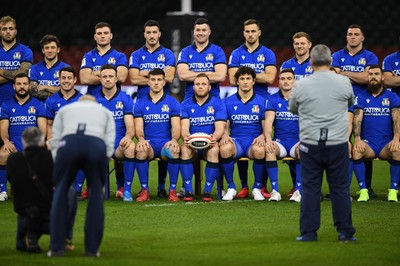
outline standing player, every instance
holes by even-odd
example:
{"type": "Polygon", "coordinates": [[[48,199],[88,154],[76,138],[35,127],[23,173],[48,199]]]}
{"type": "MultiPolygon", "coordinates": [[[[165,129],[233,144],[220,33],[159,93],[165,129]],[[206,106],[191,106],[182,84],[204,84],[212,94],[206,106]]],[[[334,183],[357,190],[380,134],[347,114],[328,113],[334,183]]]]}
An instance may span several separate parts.
{"type": "Polygon", "coordinates": [[[6,101],[1,105],[0,126],[0,133],[2,142],[4,143],[0,150],[0,201],[5,201],[8,197],[7,183],[5,170],[4,166],[9,155],[12,153],[23,150],[22,139],[22,132],[28,127],[34,126],[39,128],[45,136],[46,134],[46,116],[44,104],[38,100],[30,96],[30,81],[28,75],[24,73],[18,73],[14,79],[14,85],[15,95],[13,98],[6,101]]]}
{"type": "Polygon", "coordinates": [[[193,44],[182,49],[178,56],[177,69],[179,79],[186,82],[185,99],[191,98],[194,94],[194,80],[200,72],[207,75],[210,80],[211,88],[210,95],[220,98],[220,94],[219,83],[225,80],[227,70],[225,53],[222,48],[210,42],[209,38],[211,34],[211,29],[208,20],[204,18],[200,18],[195,21],[193,35],[195,40],[193,44]]]}
{"type": "Polygon", "coordinates": [[[224,132],[227,117],[225,104],[218,97],[212,96],[210,92],[211,88],[210,80],[206,74],[200,72],[193,82],[194,96],[183,101],[181,107],[181,136],[184,141],[181,145],[181,163],[180,168],[185,190],[184,201],[193,201],[193,195],[192,180],[194,172],[193,164],[192,160],[196,153],[200,159],[204,158],[207,162],[205,169],[205,178],[206,180],[203,192],[203,200],[208,202],[212,200],[211,193],[213,185],[219,173],[219,151],[218,142],[221,138],[224,132]],[[201,151],[197,151],[188,146],[189,136],[197,132],[203,132],[212,136],[211,146],[201,151]]]}
{"type": "MultiPolygon", "coordinates": [[[[228,75],[231,86],[237,86],[237,82],[235,75],[240,66],[245,66],[250,67],[255,70],[256,74],[255,83],[253,88],[256,93],[265,98],[269,96],[268,87],[275,79],[277,73],[276,64],[276,57],[273,51],[266,47],[260,44],[259,39],[262,33],[260,25],[258,21],[254,19],[249,19],[244,22],[244,26],[243,35],[245,39],[245,43],[233,51],[229,58],[228,69],[228,75]]],[[[243,198],[248,196],[248,186],[247,182],[248,178],[247,174],[248,170],[248,161],[238,161],[238,170],[242,185],[242,189],[236,197],[243,198]]],[[[269,197],[270,196],[263,187],[262,192],[265,197],[269,197]]]]}
{"type": "MultiPolygon", "coordinates": [[[[120,84],[124,83],[128,75],[127,60],[126,55],[117,51],[111,47],[111,41],[113,37],[111,26],[109,23],[103,22],[96,23],[94,38],[97,47],[85,54],[82,61],[80,73],[79,73],[81,84],[88,85],[87,93],[96,96],[100,93],[102,86],[100,80],[100,69],[103,65],[108,64],[115,66],[117,70],[117,85],[120,89],[120,84]]],[[[123,187],[124,182],[123,167],[122,162],[114,161],[116,178],[117,179],[118,187],[123,187]]],[[[118,193],[117,197],[123,198],[123,190],[116,193],[118,193]]]]}
{"type": "MultiPolygon", "coordinates": [[[[157,68],[150,71],[148,81],[150,89],[148,96],[138,99],[134,107],[135,127],[136,137],[139,141],[136,145],[136,166],[141,186],[141,191],[136,199],[139,202],[150,200],[150,196],[148,184],[148,177],[149,161],[155,158],[160,158],[163,160],[168,160],[168,170],[170,178],[169,201],[179,201],[176,191],[176,187],[179,171],[179,146],[178,141],[180,137],[180,103],[174,98],[163,91],[166,82],[165,77],[165,72],[161,69],[157,68]]],[[[124,200],[131,201],[132,199],[130,192],[125,185],[124,200]]]]}
{"type": "Polygon", "coordinates": [[[60,44],[59,40],[56,36],[52,35],[46,35],[41,39],[40,44],[44,56],[44,60],[32,66],[29,72],[31,83],[32,96],[45,100],[51,95],[59,91],[60,90],[59,75],[59,70],[69,65],[63,62],[59,61],[58,55],[60,51],[60,44]]]}
{"type": "Polygon", "coordinates": [[[378,157],[390,161],[391,184],[388,195],[388,201],[398,201],[397,196],[397,190],[400,174],[400,145],[399,141],[400,135],[400,122],[399,118],[400,106],[400,99],[393,93],[387,90],[383,86],[383,75],[382,71],[378,65],[371,65],[368,71],[368,90],[358,95],[356,101],[354,108],[353,128],[354,138],[355,138],[353,151],[354,169],[360,188],[360,195],[358,201],[363,202],[368,201],[369,197],[365,182],[365,168],[363,163],[363,159],[371,159],[378,157]]]}
{"type": "MultiPolygon", "coordinates": [[[[78,91],[74,87],[77,81],[75,70],[71,66],[67,66],[62,68],[58,71],[58,75],[60,87],[60,90],[48,98],[45,103],[46,105],[47,129],[47,138],[50,142],[52,138],[52,132],[53,122],[56,115],[60,109],[64,106],[77,101],[83,95],[78,91]]],[[[81,191],[84,180],[83,171],[78,171],[74,189],[79,192],[81,191]]],[[[86,198],[87,198],[87,195],[82,195],[86,198]]]]}
{"type": "MultiPolygon", "coordinates": [[[[346,37],[347,43],[346,47],[332,54],[332,66],[335,67],[337,73],[348,77],[351,82],[355,96],[364,91],[366,91],[368,82],[368,74],[367,72],[370,66],[374,64],[378,64],[378,60],[377,55],[363,48],[363,42],[365,38],[364,30],[361,26],[353,24],[348,27],[346,37]]],[[[371,197],[377,197],[371,186],[372,184],[372,161],[365,161],[366,171],[366,185],[371,197]]]]}
{"type": "Polygon", "coordinates": [[[123,168],[125,178],[122,186],[117,180],[117,188],[118,190],[116,196],[119,198],[123,198],[124,184],[129,187],[133,179],[134,171],[134,167],[135,145],[132,139],[134,138],[135,132],[133,116],[133,101],[130,96],[117,87],[117,69],[112,65],[106,64],[101,67],[100,72],[100,80],[102,85],[102,89],[96,99],[98,103],[109,109],[112,114],[115,121],[116,130],[115,149],[113,156],[115,160],[124,161],[123,168]]]}
{"type": "Polygon", "coordinates": [[[0,60],[2,63],[0,66],[0,105],[6,100],[11,99],[14,95],[13,83],[14,77],[17,73],[28,73],[33,61],[33,54],[30,48],[17,42],[16,38],[17,34],[16,22],[11,16],[5,16],[0,19],[1,42],[0,53],[0,60]]]}
{"type": "MultiPolygon", "coordinates": [[[[384,84],[386,88],[391,88],[391,91],[395,93],[399,96],[400,96],[400,51],[397,51],[385,57],[383,61],[382,68],[383,70],[384,84]]],[[[399,39],[400,41],[400,36],[399,39]]]]}
{"type": "MultiPolygon", "coordinates": [[[[175,76],[176,69],[175,66],[175,57],[172,51],[164,47],[160,43],[161,31],[160,24],[154,20],[149,20],[144,25],[144,37],[146,41],[144,46],[131,54],[129,61],[129,76],[132,85],[138,86],[137,100],[146,97],[150,91],[148,83],[149,79],[149,72],[153,69],[158,68],[164,70],[166,84],[164,87],[164,92],[168,93],[167,83],[172,83],[175,76]]],[[[168,162],[160,160],[158,163],[158,191],[157,195],[160,197],[168,197],[165,188],[165,183],[167,172],[168,162]]]]}
{"type": "Polygon", "coordinates": [[[265,138],[263,134],[263,127],[265,112],[265,98],[257,94],[253,89],[256,78],[256,73],[254,69],[246,66],[241,66],[235,74],[236,83],[238,87],[238,92],[224,100],[227,110],[228,118],[225,131],[219,143],[220,147],[221,165],[228,184],[228,189],[222,200],[232,200],[236,195],[236,188],[233,175],[234,167],[234,160],[244,156],[253,160],[254,184],[252,192],[255,200],[265,200],[261,192],[262,180],[265,170],[265,138]]]}
{"type": "Polygon", "coordinates": [[[290,198],[291,201],[301,202],[301,176],[300,172],[299,147],[299,117],[288,111],[288,101],[291,94],[293,85],[295,81],[295,76],[294,71],[290,68],[285,68],[280,71],[279,78],[279,92],[270,96],[267,102],[264,130],[266,141],[266,152],[267,170],[269,174],[272,186],[272,195],[270,200],[275,196],[276,200],[280,201],[280,196],[278,188],[278,176],[277,157],[282,158],[288,156],[296,159],[296,171],[295,189],[290,198]],[[272,131],[275,137],[272,140],[272,131]]]}
{"type": "MultiPolygon", "coordinates": [[[[311,37],[308,33],[304,32],[297,32],[292,36],[293,44],[293,48],[295,52],[295,56],[292,58],[282,63],[281,70],[287,68],[292,69],[295,75],[295,79],[298,80],[302,79],[313,73],[313,70],[310,63],[310,50],[312,46],[312,42],[311,37]]],[[[291,175],[293,186],[291,191],[289,192],[288,197],[291,198],[295,190],[296,184],[296,161],[289,161],[288,163],[291,175]]]]}

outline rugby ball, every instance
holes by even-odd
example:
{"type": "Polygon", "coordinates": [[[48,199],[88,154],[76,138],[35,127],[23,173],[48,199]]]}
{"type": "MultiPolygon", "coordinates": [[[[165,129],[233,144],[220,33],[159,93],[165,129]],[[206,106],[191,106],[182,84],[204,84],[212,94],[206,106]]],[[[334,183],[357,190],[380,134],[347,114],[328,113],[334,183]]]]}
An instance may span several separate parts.
{"type": "Polygon", "coordinates": [[[201,150],[206,148],[210,146],[212,139],[212,137],[208,134],[200,132],[199,132],[191,134],[188,138],[188,143],[190,147],[197,150],[201,150]]]}

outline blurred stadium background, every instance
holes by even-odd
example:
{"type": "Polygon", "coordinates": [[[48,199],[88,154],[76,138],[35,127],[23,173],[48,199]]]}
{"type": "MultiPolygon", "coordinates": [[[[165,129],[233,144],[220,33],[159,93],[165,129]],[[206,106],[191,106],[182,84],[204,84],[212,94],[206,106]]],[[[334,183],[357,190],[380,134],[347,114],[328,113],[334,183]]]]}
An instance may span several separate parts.
{"type": "MultiPolygon", "coordinates": [[[[192,0],[192,11],[203,11],[211,22],[212,30],[211,41],[223,47],[228,58],[233,49],[243,43],[242,29],[244,20],[254,18],[260,21],[263,32],[260,42],[276,52],[278,69],[282,62],[293,56],[291,36],[298,31],[306,31],[312,36],[314,44],[321,43],[327,44],[334,51],[344,48],[346,42],[345,38],[347,27],[351,24],[360,24],[365,28],[366,38],[364,44],[366,48],[376,53],[381,63],[384,57],[399,48],[400,24],[397,20],[400,12],[400,8],[397,0],[374,1],[360,0],[334,0],[330,1],[318,0],[288,0],[284,1],[274,0],[249,0],[245,1],[229,0],[192,0]]],[[[181,27],[181,42],[178,46],[180,49],[189,44],[194,19],[187,15],[179,18],[166,14],[181,10],[181,0],[157,0],[135,1],[126,0],[110,1],[100,0],[96,1],[80,0],[73,1],[61,0],[56,1],[44,0],[33,1],[32,0],[3,1],[0,10],[0,16],[10,15],[17,20],[18,34],[18,41],[31,47],[35,54],[34,64],[42,59],[39,42],[45,34],[53,34],[59,37],[62,45],[60,58],[78,70],[83,54],[94,47],[93,33],[95,23],[102,21],[110,22],[114,36],[112,43],[113,47],[123,52],[129,57],[132,52],[144,44],[143,35],[143,23],[149,19],[157,19],[161,24],[163,33],[161,44],[172,49],[172,37],[174,28],[181,27]]]]}

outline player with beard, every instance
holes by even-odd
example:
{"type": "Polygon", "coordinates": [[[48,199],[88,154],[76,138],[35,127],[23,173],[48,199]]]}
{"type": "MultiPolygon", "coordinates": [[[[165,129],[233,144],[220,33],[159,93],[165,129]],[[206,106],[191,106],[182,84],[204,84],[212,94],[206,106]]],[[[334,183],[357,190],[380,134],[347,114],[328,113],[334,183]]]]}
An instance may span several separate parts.
{"type": "Polygon", "coordinates": [[[23,150],[22,137],[22,132],[28,127],[38,127],[45,136],[47,123],[46,118],[45,107],[43,103],[37,99],[30,96],[30,81],[28,75],[24,73],[18,73],[14,79],[14,84],[15,96],[11,99],[6,101],[1,105],[0,126],[0,132],[1,138],[4,144],[0,149],[0,201],[4,201],[8,198],[6,182],[5,166],[8,156],[12,153],[23,150]]]}
{"type": "Polygon", "coordinates": [[[219,146],[217,142],[220,140],[224,132],[227,118],[227,113],[225,105],[218,97],[212,96],[210,92],[211,88],[210,80],[205,73],[199,73],[193,83],[194,95],[190,98],[184,100],[181,105],[181,136],[184,141],[181,145],[181,161],[180,168],[185,190],[184,201],[193,201],[193,195],[192,180],[194,173],[192,158],[197,154],[200,160],[204,158],[207,162],[205,169],[205,178],[206,180],[203,192],[203,201],[208,202],[212,200],[211,195],[213,185],[219,173],[219,146]],[[212,136],[211,145],[206,149],[198,151],[191,148],[188,143],[190,135],[197,132],[203,132],[212,136]]]}
{"type": "Polygon", "coordinates": [[[33,62],[33,54],[30,48],[17,42],[16,38],[17,34],[16,22],[11,16],[5,16],[0,19],[0,35],[1,39],[0,48],[0,61],[2,61],[2,65],[0,67],[0,105],[6,100],[10,99],[14,96],[13,84],[14,76],[18,73],[23,73],[27,74],[33,62]]]}
{"type": "Polygon", "coordinates": [[[368,201],[369,197],[365,182],[365,167],[362,159],[371,159],[378,157],[389,161],[390,165],[391,183],[388,195],[388,201],[397,202],[397,190],[400,174],[400,124],[399,120],[400,100],[395,94],[387,90],[383,86],[383,73],[381,68],[377,65],[370,65],[368,72],[368,90],[360,94],[356,98],[356,102],[354,107],[353,132],[355,141],[353,149],[354,171],[361,190],[358,201],[363,202],[368,201]]]}
{"type": "Polygon", "coordinates": [[[44,56],[44,60],[32,66],[29,72],[29,74],[31,81],[31,91],[32,96],[45,100],[51,95],[59,91],[60,90],[59,75],[59,70],[69,65],[59,60],[58,55],[60,51],[60,44],[59,40],[56,36],[48,34],[44,36],[40,42],[40,45],[44,56]]]}

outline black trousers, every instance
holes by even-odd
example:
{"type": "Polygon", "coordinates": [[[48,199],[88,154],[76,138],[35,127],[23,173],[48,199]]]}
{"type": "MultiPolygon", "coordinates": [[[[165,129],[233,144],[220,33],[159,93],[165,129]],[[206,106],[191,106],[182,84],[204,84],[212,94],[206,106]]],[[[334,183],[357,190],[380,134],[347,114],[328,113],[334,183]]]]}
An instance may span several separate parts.
{"type": "Polygon", "coordinates": [[[66,231],[67,217],[67,193],[69,188],[74,181],[76,174],[79,169],[83,170],[86,177],[89,191],[89,197],[87,206],[85,226],[85,251],[91,253],[97,252],[102,239],[104,227],[104,211],[102,187],[103,187],[107,171],[108,159],[106,155],[106,147],[104,141],[98,138],[79,134],[65,136],[62,140],[65,144],[58,149],[55,163],[54,174],[54,178],[55,190],[53,196],[50,221],[50,232],[51,238],[50,245],[50,249],[55,252],[64,250],[65,240],[67,235],[66,231]]]}
{"type": "Polygon", "coordinates": [[[317,237],[317,231],[320,226],[320,200],[323,175],[325,170],[330,191],[334,224],[338,233],[341,233],[348,237],[354,236],[355,230],[352,224],[352,216],[350,194],[350,189],[348,181],[349,170],[348,147],[347,143],[332,146],[318,145],[312,145],[301,143],[300,150],[301,169],[302,181],[302,193],[300,223],[300,234],[306,238],[313,238],[317,237]]]}

